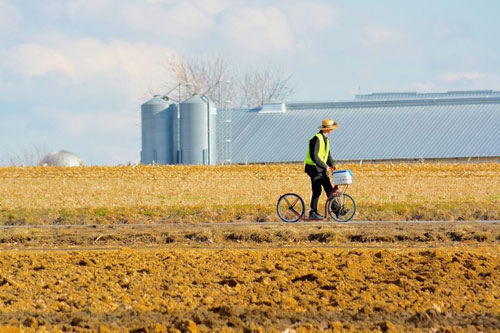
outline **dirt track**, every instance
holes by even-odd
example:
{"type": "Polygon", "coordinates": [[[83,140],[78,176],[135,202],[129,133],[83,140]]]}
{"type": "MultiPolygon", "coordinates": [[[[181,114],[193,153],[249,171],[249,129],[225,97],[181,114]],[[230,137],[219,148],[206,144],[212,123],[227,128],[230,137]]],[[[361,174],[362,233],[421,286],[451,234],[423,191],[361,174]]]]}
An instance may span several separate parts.
{"type": "Polygon", "coordinates": [[[432,224],[427,225],[379,224],[378,231],[376,225],[241,227],[195,230],[201,226],[164,228],[160,230],[82,228],[78,230],[11,230],[3,235],[0,256],[0,332],[7,328],[40,331],[132,331],[137,332],[234,330],[239,331],[316,331],[320,330],[339,331],[450,331],[459,332],[500,330],[500,267],[499,224],[470,224],[432,224]]]}
{"type": "Polygon", "coordinates": [[[0,227],[0,249],[33,249],[69,248],[90,249],[94,248],[147,247],[167,246],[176,248],[181,247],[256,247],[311,246],[357,247],[361,244],[372,246],[401,246],[438,247],[456,243],[477,244],[493,243],[497,244],[500,240],[500,222],[414,222],[314,223],[309,222],[292,224],[278,223],[176,223],[152,225],[92,225],[6,226],[0,227]]]}

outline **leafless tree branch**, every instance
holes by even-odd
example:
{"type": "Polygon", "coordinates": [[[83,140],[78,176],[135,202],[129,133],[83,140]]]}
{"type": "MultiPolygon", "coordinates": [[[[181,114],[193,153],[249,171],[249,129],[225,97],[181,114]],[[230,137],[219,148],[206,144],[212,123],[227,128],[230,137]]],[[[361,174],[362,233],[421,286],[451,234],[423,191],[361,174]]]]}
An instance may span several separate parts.
{"type": "Polygon", "coordinates": [[[283,101],[294,93],[295,88],[291,86],[291,76],[287,76],[281,68],[269,65],[263,68],[253,67],[247,70],[241,77],[239,83],[239,90],[241,93],[241,100],[242,105],[250,107],[258,106],[266,103],[283,101]]]}
{"type": "Polygon", "coordinates": [[[16,152],[6,152],[5,156],[8,164],[12,166],[34,166],[38,165],[41,159],[50,153],[50,149],[44,144],[34,144],[28,147],[21,148],[16,152]]]}
{"type": "MultiPolygon", "coordinates": [[[[291,83],[291,76],[286,74],[280,67],[269,65],[265,67],[250,67],[243,74],[233,68],[224,55],[219,53],[214,55],[204,55],[188,58],[178,56],[168,58],[166,62],[167,69],[173,81],[171,86],[183,82],[190,82],[192,86],[192,92],[202,93],[219,84],[216,88],[206,94],[219,104],[224,103],[228,100],[232,101],[232,105],[243,107],[254,107],[270,102],[282,101],[291,96],[295,90],[291,83]],[[225,84],[228,80],[232,84],[225,84]]],[[[187,98],[189,92],[184,89],[181,99],[187,98]]]]}

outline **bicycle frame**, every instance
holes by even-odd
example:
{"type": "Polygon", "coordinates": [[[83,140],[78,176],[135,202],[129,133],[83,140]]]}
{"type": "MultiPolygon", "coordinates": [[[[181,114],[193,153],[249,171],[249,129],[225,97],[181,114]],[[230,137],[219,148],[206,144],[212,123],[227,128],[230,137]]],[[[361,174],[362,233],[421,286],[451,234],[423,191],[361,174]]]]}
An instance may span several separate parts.
{"type": "MultiPolygon", "coordinates": [[[[323,221],[328,220],[329,216],[328,209],[328,207],[332,199],[336,199],[334,198],[336,197],[340,198],[337,200],[342,200],[344,192],[345,194],[349,185],[347,184],[345,185],[338,185],[339,190],[334,194],[333,192],[327,197],[324,210],[325,210],[325,218],[321,219],[310,219],[305,217],[306,213],[305,210],[302,216],[300,217],[300,221],[323,221]]],[[[341,205],[344,203],[340,202],[338,203],[341,205]]]]}

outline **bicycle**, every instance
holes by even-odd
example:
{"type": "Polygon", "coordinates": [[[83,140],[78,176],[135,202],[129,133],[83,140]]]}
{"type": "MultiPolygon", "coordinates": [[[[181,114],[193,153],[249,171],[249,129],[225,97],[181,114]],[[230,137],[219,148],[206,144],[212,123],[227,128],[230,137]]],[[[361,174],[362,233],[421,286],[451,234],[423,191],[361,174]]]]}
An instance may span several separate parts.
{"type": "Polygon", "coordinates": [[[284,194],[278,199],[277,206],[277,211],[278,215],[283,222],[290,223],[294,223],[299,221],[324,221],[328,220],[328,215],[338,222],[348,222],[353,218],[357,210],[357,206],[355,201],[350,195],[346,194],[347,189],[352,182],[352,174],[349,170],[333,171],[334,183],[338,186],[339,190],[335,194],[331,193],[329,194],[325,203],[325,218],[321,219],[310,219],[305,217],[305,205],[303,200],[297,193],[288,193],[284,194]]]}

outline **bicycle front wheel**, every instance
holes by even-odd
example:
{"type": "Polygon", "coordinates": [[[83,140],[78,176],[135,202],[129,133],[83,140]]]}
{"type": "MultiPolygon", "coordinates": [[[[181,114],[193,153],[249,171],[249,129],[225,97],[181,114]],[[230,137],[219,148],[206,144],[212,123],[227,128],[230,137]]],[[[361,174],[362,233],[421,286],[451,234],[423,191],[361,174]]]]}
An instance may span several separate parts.
{"type": "Polygon", "coordinates": [[[277,203],[277,213],[281,220],[287,223],[292,223],[296,222],[300,220],[304,214],[305,210],[305,206],[304,202],[300,196],[296,194],[292,193],[283,194],[279,199],[277,203]]]}
{"type": "Polygon", "coordinates": [[[355,200],[349,195],[344,193],[340,195],[336,195],[332,198],[328,204],[328,213],[335,221],[340,222],[347,222],[351,220],[354,216],[357,210],[357,206],[355,200]]]}

